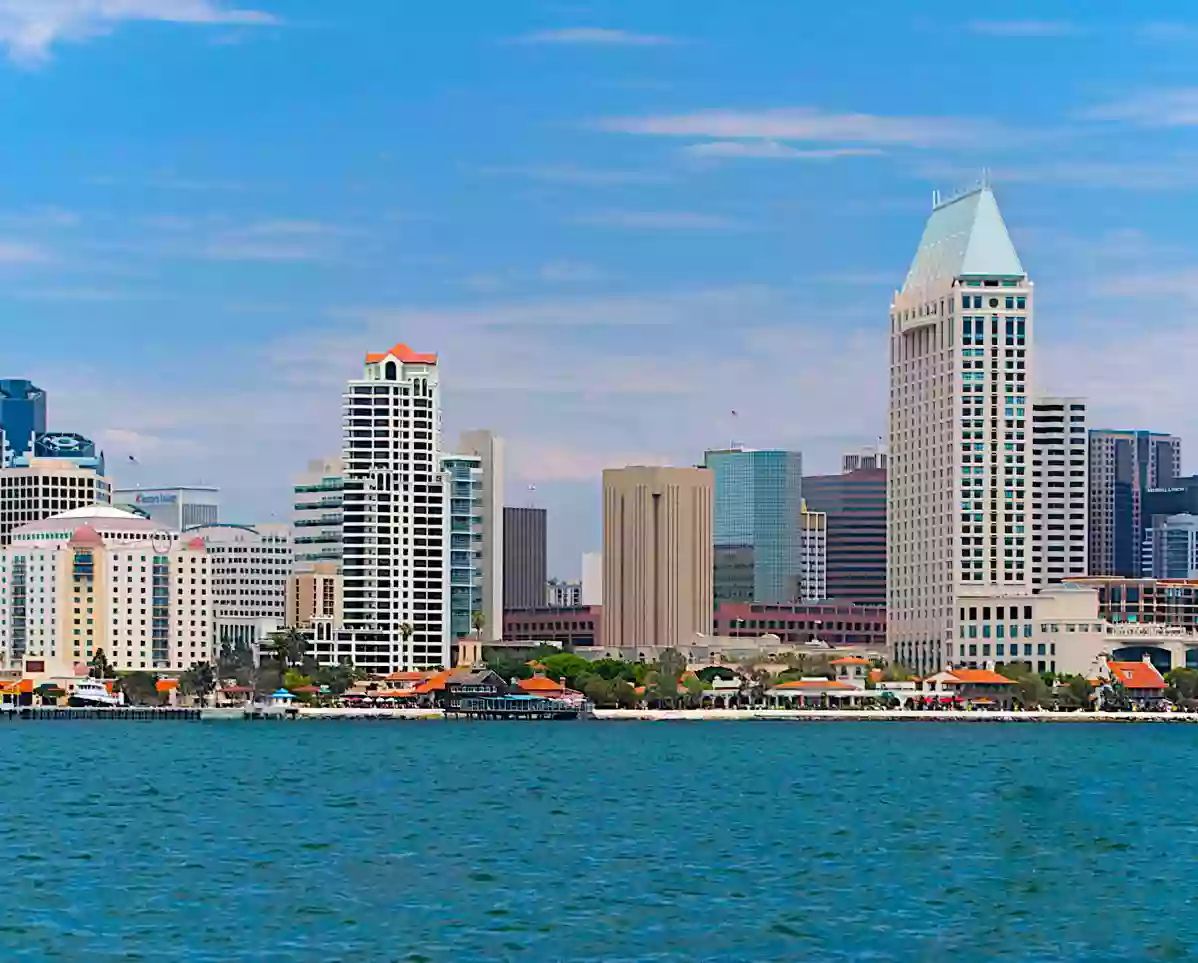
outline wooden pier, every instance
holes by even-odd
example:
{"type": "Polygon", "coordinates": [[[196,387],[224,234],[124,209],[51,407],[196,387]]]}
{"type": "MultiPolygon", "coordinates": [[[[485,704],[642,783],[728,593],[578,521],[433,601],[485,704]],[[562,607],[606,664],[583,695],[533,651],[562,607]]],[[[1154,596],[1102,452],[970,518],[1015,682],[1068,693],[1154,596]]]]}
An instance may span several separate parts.
{"type": "Polygon", "coordinates": [[[201,710],[197,708],[131,706],[102,707],[7,706],[0,707],[0,720],[36,720],[55,721],[88,720],[156,721],[195,721],[201,719],[201,710]]]}
{"type": "Polygon", "coordinates": [[[460,718],[490,720],[522,720],[527,721],[576,720],[589,717],[589,708],[588,704],[525,696],[500,696],[496,697],[446,699],[442,707],[446,718],[460,718]]]}

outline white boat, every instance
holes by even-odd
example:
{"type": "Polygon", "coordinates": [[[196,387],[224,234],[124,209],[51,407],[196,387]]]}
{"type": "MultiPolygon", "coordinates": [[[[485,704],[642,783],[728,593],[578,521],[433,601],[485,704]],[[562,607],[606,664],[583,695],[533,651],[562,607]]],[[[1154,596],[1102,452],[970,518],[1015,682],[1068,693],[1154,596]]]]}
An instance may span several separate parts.
{"type": "Polygon", "coordinates": [[[68,703],[70,707],[115,707],[123,704],[123,698],[108,691],[107,687],[103,683],[90,679],[78,680],[69,696],[68,703]]]}

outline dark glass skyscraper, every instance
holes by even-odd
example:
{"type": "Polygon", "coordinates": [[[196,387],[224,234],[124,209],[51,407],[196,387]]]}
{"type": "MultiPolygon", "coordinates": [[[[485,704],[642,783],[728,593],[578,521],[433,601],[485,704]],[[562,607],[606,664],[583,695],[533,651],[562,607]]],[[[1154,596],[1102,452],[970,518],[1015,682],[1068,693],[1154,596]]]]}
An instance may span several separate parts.
{"type": "Polygon", "coordinates": [[[2,464],[7,466],[14,457],[29,453],[32,448],[35,434],[46,433],[46,420],[47,404],[46,393],[28,380],[18,379],[0,379],[0,429],[2,433],[4,446],[2,464]]]}
{"type": "Polygon", "coordinates": [[[808,476],[803,479],[804,496],[808,509],[827,514],[827,597],[834,600],[881,606],[886,604],[887,469],[859,468],[836,475],[808,476]]]}

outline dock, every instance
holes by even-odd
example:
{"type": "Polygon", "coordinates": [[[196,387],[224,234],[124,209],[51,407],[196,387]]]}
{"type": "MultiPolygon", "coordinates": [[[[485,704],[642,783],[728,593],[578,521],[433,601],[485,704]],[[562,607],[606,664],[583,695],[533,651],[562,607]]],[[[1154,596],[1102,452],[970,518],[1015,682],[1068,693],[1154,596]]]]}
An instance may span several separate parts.
{"type": "Polygon", "coordinates": [[[447,719],[458,718],[485,720],[522,720],[526,721],[575,720],[589,717],[589,704],[562,700],[539,698],[526,695],[509,695],[505,696],[472,698],[468,697],[447,699],[442,708],[447,719]]]}
{"type": "Polygon", "coordinates": [[[0,719],[11,721],[19,720],[60,721],[98,720],[145,721],[198,721],[201,717],[201,710],[196,708],[133,706],[93,707],[16,706],[0,706],[0,719]]]}

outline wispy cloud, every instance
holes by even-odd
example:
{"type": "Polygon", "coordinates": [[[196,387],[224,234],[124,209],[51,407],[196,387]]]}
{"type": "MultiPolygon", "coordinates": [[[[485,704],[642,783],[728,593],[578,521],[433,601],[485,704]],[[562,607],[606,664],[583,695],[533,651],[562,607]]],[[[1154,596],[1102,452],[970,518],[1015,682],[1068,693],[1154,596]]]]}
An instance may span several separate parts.
{"type": "Polygon", "coordinates": [[[681,114],[602,118],[593,124],[599,129],[622,133],[679,137],[707,137],[724,140],[800,141],[843,145],[888,145],[918,147],[948,146],[965,144],[994,126],[958,118],[892,117],[858,113],[833,113],[809,107],[756,110],[707,109],[681,114]]]}
{"type": "Polygon", "coordinates": [[[568,27],[533,32],[513,39],[516,43],[554,45],[631,46],[641,47],[670,45],[680,42],[678,38],[632,32],[627,30],[595,27],[568,27]]]}
{"type": "Polygon", "coordinates": [[[655,211],[609,210],[582,215],[572,219],[574,223],[597,226],[649,230],[718,231],[737,231],[749,229],[749,225],[741,221],[723,216],[687,211],[655,211]]]}
{"type": "Polygon", "coordinates": [[[884,152],[877,148],[827,148],[805,149],[792,147],[772,140],[739,141],[735,140],[719,140],[689,146],[682,149],[685,155],[706,159],[756,159],[779,160],[824,160],[849,157],[872,156],[880,155],[884,152]]]}
{"type": "Polygon", "coordinates": [[[1198,40],[1198,24],[1174,22],[1152,22],[1144,24],[1137,29],[1138,36],[1145,40],[1163,42],[1190,42],[1198,40]]]}
{"type": "Polygon", "coordinates": [[[0,45],[6,48],[11,59],[23,65],[36,65],[48,59],[54,46],[62,41],[79,41],[107,33],[128,22],[162,22],[199,25],[264,25],[278,23],[278,17],[263,11],[229,7],[219,0],[0,0],[0,45]]]}
{"type": "Polygon", "coordinates": [[[332,242],[341,236],[342,230],[331,225],[313,221],[291,220],[271,220],[251,223],[242,227],[217,233],[200,248],[200,256],[215,260],[238,261],[314,261],[331,259],[336,253],[336,247],[332,242]]]}
{"type": "Polygon", "coordinates": [[[23,265],[43,263],[51,260],[49,252],[42,246],[28,242],[0,240],[0,265],[23,265]]]}
{"type": "Polygon", "coordinates": [[[481,168],[480,173],[487,175],[520,177],[541,182],[587,186],[609,186],[664,183],[670,179],[666,175],[645,171],[588,168],[565,164],[481,168]]]}
{"type": "Polygon", "coordinates": [[[1055,38],[1079,34],[1082,29],[1076,24],[1068,21],[1056,20],[1013,19],[1011,20],[980,20],[971,22],[968,27],[972,32],[987,36],[1021,38],[1055,38]]]}
{"type": "Polygon", "coordinates": [[[1082,113],[1083,119],[1123,122],[1145,127],[1181,127],[1198,125],[1198,87],[1180,87],[1145,91],[1130,97],[1088,109],[1082,113]]]}

